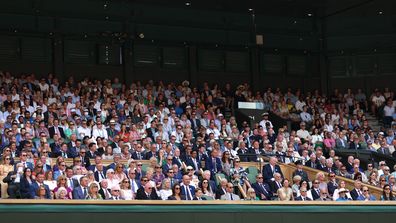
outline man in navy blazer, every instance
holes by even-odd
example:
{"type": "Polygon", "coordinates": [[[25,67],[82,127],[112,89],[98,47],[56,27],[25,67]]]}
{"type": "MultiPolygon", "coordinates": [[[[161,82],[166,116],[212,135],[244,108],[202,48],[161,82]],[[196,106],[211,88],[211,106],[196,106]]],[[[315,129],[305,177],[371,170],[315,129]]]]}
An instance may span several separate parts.
{"type": "Polygon", "coordinates": [[[33,169],[34,168],[32,163],[31,162],[27,162],[27,154],[26,152],[22,152],[20,155],[20,161],[19,161],[15,163],[14,164],[14,171],[17,171],[16,167],[18,163],[22,163],[23,164],[23,168],[30,168],[32,171],[33,169]]]}
{"type": "Polygon", "coordinates": [[[186,165],[189,166],[193,167],[194,171],[195,169],[195,174],[197,174],[201,168],[201,162],[198,160],[197,156],[197,152],[198,151],[194,150],[191,152],[191,156],[187,157],[186,165]]]}
{"type": "Polygon", "coordinates": [[[263,182],[263,176],[262,174],[258,174],[256,177],[256,182],[251,185],[254,190],[255,190],[256,194],[257,197],[261,200],[271,200],[273,194],[272,194],[270,186],[266,183],[263,182]]]}
{"type": "Polygon", "coordinates": [[[263,170],[262,171],[264,179],[264,181],[268,183],[272,181],[273,181],[273,177],[274,173],[278,173],[281,175],[282,179],[284,178],[283,174],[279,165],[276,164],[277,160],[277,158],[275,157],[270,157],[269,163],[263,166],[263,170]]]}
{"type": "Polygon", "coordinates": [[[186,200],[193,200],[193,199],[195,195],[195,188],[191,185],[190,184],[191,179],[189,175],[184,175],[182,180],[182,184],[180,185],[181,189],[181,195],[184,195],[186,200]]]}
{"type": "Polygon", "coordinates": [[[72,193],[73,199],[78,199],[82,200],[85,199],[88,194],[88,178],[84,176],[80,178],[80,185],[74,188],[74,189],[72,193]]]}
{"type": "Polygon", "coordinates": [[[43,182],[45,178],[44,174],[42,173],[38,173],[36,177],[36,181],[31,184],[30,188],[31,198],[34,198],[39,195],[38,194],[37,191],[41,184],[42,185],[45,187],[46,193],[45,195],[46,199],[51,199],[51,193],[48,185],[44,184],[43,182]]]}
{"type": "Polygon", "coordinates": [[[222,159],[218,158],[218,150],[214,149],[215,150],[212,150],[211,156],[207,159],[206,160],[205,165],[205,169],[210,170],[212,174],[212,179],[215,179],[215,174],[221,172],[222,170],[222,165],[221,160],[222,159]]]}

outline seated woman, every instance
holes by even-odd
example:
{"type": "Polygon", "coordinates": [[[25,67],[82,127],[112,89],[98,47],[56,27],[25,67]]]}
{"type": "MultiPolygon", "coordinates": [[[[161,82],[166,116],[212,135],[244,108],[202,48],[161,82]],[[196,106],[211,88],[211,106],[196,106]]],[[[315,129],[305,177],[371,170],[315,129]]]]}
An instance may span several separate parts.
{"type": "Polygon", "coordinates": [[[289,185],[289,181],[288,179],[284,179],[283,183],[283,187],[279,188],[277,192],[279,200],[282,201],[289,201],[294,200],[294,198],[292,190],[289,185]]]}
{"type": "Polygon", "coordinates": [[[172,196],[173,192],[171,188],[171,184],[170,179],[166,178],[166,180],[165,178],[162,185],[162,189],[159,191],[161,199],[163,200],[167,200],[169,196],[172,196]]]}
{"type": "Polygon", "coordinates": [[[380,198],[381,201],[389,201],[387,200],[391,201],[395,200],[395,196],[394,198],[393,193],[391,193],[391,189],[389,184],[385,184],[383,188],[383,192],[380,198]]]}
{"type": "Polygon", "coordinates": [[[38,195],[33,198],[35,199],[47,199],[46,196],[46,189],[44,185],[42,185],[38,187],[37,192],[35,193],[38,195]]]}
{"type": "Polygon", "coordinates": [[[56,194],[55,192],[55,199],[64,200],[69,200],[70,198],[68,197],[68,193],[65,187],[59,187],[57,190],[56,194]]]}
{"type": "Polygon", "coordinates": [[[249,188],[247,191],[246,198],[243,200],[251,200],[249,201],[255,200],[259,200],[259,199],[256,195],[256,193],[254,189],[253,188],[249,188]]]}
{"type": "Polygon", "coordinates": [[[175,184],[172,189],[172,195],[168,197],[168,200],[185,200],[185,196],[183,195],[181,195],[181,186],[179,184],[175,184]]]}
{"type": "Polygon", "coordinates": [[[89,186],[88,190],[88,194],[86,198],[84,199],[89,200],[103,200],[102,196],[99,193],[99,187],[97,183],[91,183],[89,186]]]}

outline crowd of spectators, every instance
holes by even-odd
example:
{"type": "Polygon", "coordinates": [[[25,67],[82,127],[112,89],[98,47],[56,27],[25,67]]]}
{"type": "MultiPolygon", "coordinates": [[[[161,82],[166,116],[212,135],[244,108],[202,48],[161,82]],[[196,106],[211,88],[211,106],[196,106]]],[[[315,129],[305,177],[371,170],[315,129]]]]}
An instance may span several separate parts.
{"type": "Polygon", "coordinates": [[[363,182],[383,189],[382,200],[392,200],[396,175],[385,162],[369,163],[366,168],[360,164],[360,160],[353,157],[342,160],[334,154],[336,149],[350,149],[369,150],[395,157],[396,138],[394,132],[395,105],[393,92],[386,88],[383,93],[377,89],[368,97],[360,90],[353,92],[349,88],[344,94],[337,90],[328,97],[318,90],[304,93],[299,89],[293,91],[288,88],[285,94],[279,89],[253,92],[248,84],[239,85],[234,90],[229,83],[224,86],[204,84],[200,87],[192,87],[187,80],[179,84],[149,81],[144,84],[138,80],[128,86],[117,79],[100,81],[86,78],[78,82],[71,77],[62,83],[51,73],[45,78],[37,79],[34,74],[26,74],[16,77],[7,72],[0,72],[0,107],[1,161],[0,170],[1,198],[48,199],[130,200],[134,199],[167,200],[210,200],[214,199],[231,200],[335,200],[339,201],[356,200],[375,200],[363,182]],[[224,115],[236,108],[236,103],[242,101],[263,103],[266,110],[262,115],[262,119],[251,127],[247,121],[239,122],[232,116],[224,115]],[[377,115],[383,110],[383,120],[389,131],[375,133],[369,125],[365,115],[367,111],[377,115]],[[289,129],[285,126],[274,126],[267,112],[301,123],[299,129],[289,129]],[[286,179],[277,163],[294,163],[298,166],[291,179],[286,179]],[[258,171],[243,168],[239,162],[262,162],[262,156],[269,157],[269,161],[258,171]],[[303,165],[321,170],[311,183],[303,169],[303,165]],[[336,175],[355,180],[355,188],[350,191],[345,187],[345,182],[335,180],[336,175]],[[149,167],[143,168],[142,160],[149,160],[149,167]],[[104,160],[111,160],[110,165],[104,165],[104,160]],[[73,160],[72,164],[66,163],[69,158],[73,160]]]}

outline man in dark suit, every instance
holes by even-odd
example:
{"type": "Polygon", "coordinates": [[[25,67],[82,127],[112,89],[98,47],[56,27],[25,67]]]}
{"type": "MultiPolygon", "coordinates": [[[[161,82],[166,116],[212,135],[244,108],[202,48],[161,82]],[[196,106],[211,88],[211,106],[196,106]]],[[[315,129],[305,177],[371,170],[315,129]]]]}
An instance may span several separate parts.
{"type": "Polygon", "coordinates": [[[321,183],[317,180],[314,180],[312,189],[310,191],[311,196],[312,200],[316,200],[320,198],[320,194],[319,183],[321,183]]]}
{"type": "Polygon", "coordinates": [[[184,195],[186,200],[192,200],[194,198],[195,194],[195,190],[194,186],[190,185],[191,177],[187,174],[183,176],[182,180],[182,184],[180,184],[181,190],[181,195],[184,195]]]}
{"type": "Polygon", "coordinates": [[[342,131],[339,133],[339,137],[336,140],[336,147],[334,148],[339,149],[348,149],[349,147],[349,145],[346,139],[344,139],[344,134],[342,131]]]}
{"type": "Polygon", "coordinates": [[[249,150],[249,152],[248,152],[250,156],[249,157],[249,161],[252,162],[256,162],[259,158],[260,154],[264,153],[263,152],[261,148],[260,147],[259,141],[255,141],[254,140],[253,145],[249,150]]]}
{"type": "Polygon", "coordinates": [[[251,185],[254,190],[255,190],[256,194],[257,197],[261,200],[271,200],[272,196],[272,193],[269,185],[268,184],[263,182],[263,176],[262,174],[258,174],[256,177],[256,182],[251,185]]]}
{"type": "Polygon", "coordinates": [[[79,151],[79,156],[75,158],[79,158],[81,161],[81,165],[87,168],[90,168],[88,167],[92,164],[90,164],[90,160],[86,153],[86,149],[85,148],[81,148],[80,153],[79,151]]]}
{"type": "Polygon", "coordinates": [[[237,153],[239,157],[241,162],[249,162],[250,160],[250,156],[249,151],[246,147],[246,146],[245,142],[241,141],[240,140],[238,147],[237,153]]]}
{"type": "Polygon", "coordinates": [[[143,159],[148,160],[152,157],[153,157],[157,158],[158,156],[157,148],[156,143],[155,145],[154,143],[150,145],[150,151],[145,154],[145,158],[143,159]]]}
{"type": "Polygon", "coordinates": [[[123,200],[125,199],[121,197],[121,195],[120,186],[118,185],[116,185],[112,187],[111,190],[111,198],[110,196],[108,200],[123,200]]]}
{"type": "Polygon", "coordinates": [[[222,171],[222,163],[220,158],[218,158],[218,153],[220,152],[216,149],[213,149],[211,153],[211,156],[206,160],[205,165],[205,169],[210,170],[211,172],[211,176],[215,181],[215,177],[216,173],[218,173],[222,171]]]}
{"type": "Polygon", "coordinates": [[[109,187],[108,189],[108,183],[107,179],[102,179],[104,180],[100,181],[100,185],[101,187],[98,192],[102,197],[105,200],[109,200],[111,196],[111,191],[109,187]]]}
{"type": "Polygon", "coordinates": [[[80,178],[80,186],[74,188],[73,193],[72,191],[73,199],[78,199],[82,200],[86,199],[86,198],[88,194],[88,178],[84,176],[80,178]]]}
{"type": "Polygon", "coordinates": [[[216,191],[215,195],[215,199],[220,199],[221,197],[222,196],[227,193],[227,186],[228,182],[227,179],[223,178],[222,180],[221,178],[220,184],[217,190],[216,191]]]}
{"type": "Polygon", "coordinates": [[[377,149],[377,151],[380,155],[381,154],[389,156],[391,155],[390,149],[389,149],[388,145],[387,145],[385,140],[384,139],[381,143],[381,147],[377,149]]]}
{"type": "Polygon", "coordinates": [[[58,120],[58,116],[56,112],[55,113],[56,109],[56,103],[52,103],[54,104],[49,105],[47,111],[43,113],[45,123],[48,123],[48,120],[51,115],[54,119],[58,120]]]}
{"type": "Polygon", "coordinates": [[[186,161],[186,165],[189,166],[193,167],[194,171],[196,175],[198,174],[201,168],[201,163],[197,158],[197,152],[198,151],[194,150],[191,152],[191,156],[188,156],[186,161]]]}
{"type": "Polygon", "coordinates": [[[355,180],[354,185],[354,189],[350,191],[350,194],[353,200],[357,200],[358,197],[364,194],[363,193],[361,190],[362,186],[362,182],[359,180],[355,180]]]}
{"type": "Polygon", "coordinates": [[[143,160],[145,156],[145,152],[142,152],[142,146],[141,144],[137,144],[136,147],[135,151],[132,154],[132,158],[135,160],[143,160]]]}
{"type": "Polygon", "coordinates": [[[298,201],[312,201],[312,199],[308,197],[307,196],[307,189],[305,187],[301,187],[300,190],[300,196],[296,197],[295,200],[298,201]]]}
{"type": "Polygon", "coordinates": [[[283,178],[282,178],[280,173],[274,173],[274,180],[269,182],[269,185],[271,189],[271,192],[274,194],[272,195],[278,197],[277,193],[278,189],[279,189],[283,186],[282,183],[283,182],[283,178]]]}
{"type": "Polygon", "coordinates": [[[94,170],[91,171],[94,171],[94,177],[97,182],[101,182],[104,179],[106,179],[106,169],[103,165],[102,163],[97,163],[99,164],[95,165],[94,170]]]}
{"type": "Polygon", "coordinates": [[[29,169],[33,170],[33,163],[27,161],[27,153],[25,152],[21,152],[20,157],[20,161],[14,163],[14,171],[18,170],[16,168],[16,167],[18,163],[21,163],[23,166],[23,168],[31,168],[29,169]]]}
{"type": "Polygon", "coordinates": [[[140,190],[140,188],[137,192],[136,197],[137,200],[160,200],[160,199],[157,194],[154,187],[148,182],[143,186],[143,190],[140,190]]]}
{"type": "Polygon", "coordinates": [[[30,187],[31,198],[36,198],[34,197],[39,196],[38,191],[38,190],[40,186],[44,186],[45,188],[46,193],[45,195],[46,199],[51,199],[51,192],[48,185],[44,184],[43,182],[45,178],[44,174],[42,173],[38,173],[36,177],[36,181],[31,184],[30,187]]]}
{"type": "Polygon", "coordinates": [[[196,117],[196,113],[194,110],[191,114],[190,120],[191,124],[191,129],[193,130],[193,134],[195,135],[197,134],[200,127],[201,127],[201,123],[199,118],[196,117]]]}
{"type": "Polygon", "coordinates": [[[338,184],[335,177],[336,177],[336,174],[334,172],[329,174],[329,182],[327,184],[328,191],[330,196],[333,196],[335,189],[336,189],[338,188],[338,184]]]}
{"type": "Polygon", "coordinates": [[[306,172],[301,168],[303,167],[302,162],[303,161],[299,160],[295,162],[295,164],[297,167],[297,168],[293,173],[292,175],[293,177],[297,175],[301,176],[302,181],[306,181],[308,182],[309,180],[307,172],[306,172]]]}
{"type": "Polygon", "coordinates": [[[270,183],[272,180],[273,182],[274,175],[275,173],[279,173],[283,180],[283,174],[279,165],[276,164],[277,160],[277,158],[275,157],[270,157],[269,163],[263,166],[263,170],[262,171],[264,179],[265,182],[270,183]]]}
{"type": "Polygon", "coordinates": [[[52,126],[48,129],[50,137],[51,138],[53,138],[55,134],[59,135],[61,138],[65,138],[65,136],[63,128],[59,126],[59,121],[58,119],[54,119],[54,125],[52,126]]]}
{"type": "Polygon", "coordinates": [[[305,166],[316,169],[318,163],[317,158],[315,154],[316,153],[311,153],[310,158],[305,164],[305,166]]]}

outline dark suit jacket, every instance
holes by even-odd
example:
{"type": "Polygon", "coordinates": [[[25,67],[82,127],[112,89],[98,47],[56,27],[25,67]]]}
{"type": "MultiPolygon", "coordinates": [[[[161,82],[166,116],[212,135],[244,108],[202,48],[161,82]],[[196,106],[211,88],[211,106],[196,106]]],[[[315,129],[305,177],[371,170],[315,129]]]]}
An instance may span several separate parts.
{"type": "Polygon", "coordinates": [[[305,164],[305,166],[312,168],[316,168],[316,167],[318,163],[318,161],[313,162],[310,160],[308,160],[305,164]]]}
{"type": "Polygon", "coordinates": [[[332,183],[334,182],[329,182],[327,183],[328,193],[331,195],[333,195],[336,188],[337,190],[338,186],[336,186],[332,183]]]}
{"type": "MultiPolygon", "coordinates": [[[[249,162],[256,162],[258,157],[254,148],[249,148],[248,153],[249,155],[249,159],[248,157],[249,162]]],[[[263,152],[263,151],[260,147],[258,150],[261,155],[263,152]]]]}
{"type": "Polygon", "coordinates": [[[158,152],[154,152],[150,151],[146,153],[145,154],[144,159],[147,160],[148,160],[155,155],[157,158],[159,154],[158,152]]]}
{"type": "Polygon", "coordinates": [[[263,170],[262,170],[264,181],[268,183],[271,182],[272,177],[273,179],[273,174],[276,173],[280,173],[283,179],[283,174],[279,165],[275,165],[274,170],[274,172],[272,172],[272,168],[271,168],[270,164],[267,164],[263,166],[263,170]]]}
{"type": "MultiPolygon", "coordinates": [[[[302,201],[302,197],[300,196],[299,196],[295,198],[295,201],[302,201]]],[[[305,200],[308,201],[312,201],[312,199],[308,197],[305,197],[305,200]]]]}
{"type": "MultiPolygon", "coordinates": [[[[77,187],[75,187],[72,192],[73,199],[77,199],[84,200],[85,198],[84,193],[81,187],[79,186],[77,187]]],[[[88,192],[88,187],[87,189],[87,194],[88,192]]]]}
{"type": "Polygon", "coordinates": [[[239,149],[237,153],[239,157],[241,162],[249,162],[251,158],[249,157],[251,157],[248,149],[246,148],[244,149],[239,149]]]}
{"type": "Polygon", "coordinates": [[[140,190],[140,187],[136,194],[136,199],[139,200],[161,200],[160,196],[159,198],[155,190],[152,190],[152,192],[149,197],[148,197],[144,191],[144,189],[142,190],[140,190]]]}
{"type": "Polygon", "coordinates": [[[357,199],[359,196],[357,191],[354,187],[354,189],[350,191],[350,194],[353,200],[357,200],[357,199]]]}
{"type": "MultiPolygon", "coordinates": [[[[195,170],[194,161],[193,163],[193,159],[190,155],[188,158],[187,156],[186,165],[189,166],[190,166],[194,168],[195,170]]],[[[201,168],[201,163],[196,157],[195,160],[197,164],[198,170],[201,168]]]]}
{"type": "Polygon", "coordinates": [[[271,187],[271,192],[275,194],[276,192],[277,194],[278,189],[282,187],[282,183],[280,187],[278,185],[276,182],[277,181],[272,181],[269,183],[270,189],[271,187]]]}
{"type": "Polygon", "coordinates": [[[145,152],[141,152],[140,156],[141,154],[141,159],[138,158],[137,153],[136,151],[131,154],[133,155],[131,155],[134,160],[140,160],[145,159],[145,152]]]}
{"type": "Polygon", "coordinates": [[[292,175],[294,177],[296,175],[297,175],[301,176],[302,180],[303,182],[304,180],[308,182],[309,180],[308,175],[304,170],[300,170],[302,171],[295,170],[292,175]]]}
{"type": "MultiPolygon", "coordinates": [[[[55,128],[56,127],[53,126],[49,127],[48,132],[49,130],[50,139],[51,137],[52,139],[55,134],[55,128]]],[[[58,126],[58,129],[61,137],[64,138],[65,138],[65,134],[64,133],[63,128],[62,128],[58,126]]]]}
{"type": "MultiPolygon", "coordinates": [[[[204,197],[201,197],[201,200],[208,200],[204,197]]],[[[193,199],[194,200],[198,200],[198,199],[195,195],[193,199]]]]}
{"type": "MultiPolygon", "coordinates": [[[[189,185],[188,188],[190,191],[191,197],[192,195],[191,200],[195,195],[195,188],[191,185],[189,185]]],[[[185,186],[184,185],[180,185],[181,189],[181,195],[183,195],[187,197],[187,193],[185,189],[185,186]]]]}
{"type": "Polygon", "coordinates": [[[320,198],[320,193],[319,195],[313,187],[311,190],[311,192],[313,200],[318,200],[316,199],[320,198]]]}
{"type": "Polygon", "coordinates": [[[219,186],[217,190],[216,191],[215,195],[215,199],[220,199],[222,195],[226,194],[225,193],[221,187],[219,186]]]}
{"type": "MultiPolygon", "coordinates": [[[[101,188],[100,188],[98,192],[102,197],[104,199],[106,199],[105,192],[104,191],[105,189],[101,188]]],[[[111,190],[110,189],[106,189],[108,192],[108,193],[111,198],[111,190]]]]}
{"type": "MultiPolygon", "coordinates": [[[[92,164],[90,164],[90,160],[88,156],[87,155],[83,157],[83,161],[82,161],[81,165],[85,166],[86,168],[90,168],[88,167],[92,164]]],[[[79,159],[81,159],[81,156],[78,156],[79,159]]]]}
{"type": "Polygon", "coordinates": [[[222,171],[222,165],[221,160],[220,158],[216,158],[216,162],[214,165],[212,158],[213,157],[210,157],[206,160],[205,165],[205,169],[211,171],[212,174],[211,177],[213,179],[215,178],[215,174],[222,171]],[[218,171],[216,173],[215,169],[216,170],[218,171]],[[215,168],[216,165],[216,169],[215,168]]]}
{"type": "MultiPolygon", "coordinates": [[[[95,181],[100,182],[99,179],[99,171],[95,171],[94,174],[95,181]]],[[[104,179],[106,179],[106,172],[105,167],[103,167],[103,171],[102,171],[104,179]]]]}
{"type": "Polygon", "coordinates": [[[264,199],[261,198],[262,193],[265,196],[266,200],[271,200],[271,199],[273,195],[271,191],[271,190],[270,186],[266,183],[263,182],[263,187],[264,185],[265,191],[257,182],[252,184],[251,185],[254,190],[255,190],[256,194],[256,195],[260,200],[264,200],[264,199]]]}

